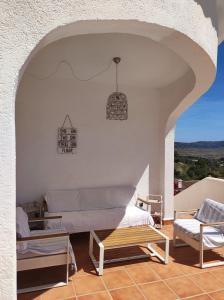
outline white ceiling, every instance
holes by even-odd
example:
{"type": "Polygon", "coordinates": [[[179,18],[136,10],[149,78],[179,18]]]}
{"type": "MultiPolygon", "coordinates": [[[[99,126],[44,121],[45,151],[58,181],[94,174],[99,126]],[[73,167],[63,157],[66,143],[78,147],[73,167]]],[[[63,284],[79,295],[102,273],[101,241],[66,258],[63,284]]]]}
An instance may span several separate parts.
{"type": "MultiPolygon", "coordinates": [[[[54,72],[58,64],[61,60],[67,60],[72,66],[76,75],[81,78],[87,78],[106,68],[114,56],[120,56],[122,60],[119,66],[119,84],[123,85],[146,86],[152,88],[157,88],[164,87],[175,81],[182,76],[188,71],[188,67],[186,63],[172,51],[162,46],[158,43],[147,38],[128,34],[108,33],[110,34],[97,34],[81,35],[62,39],[47,46],[38,53],[31,62],[27,69],[27,73],[34,74],[39,77],[44,77],[54,72]]],[[[115,70],[114,65],[106,72],[94,79],[93,82],[105,84],[113,82],[115,74],[115,70]]],[[[72,73],[66,65],[61,65],[54,76],[68,79],[72,79],[72,73]]]]}

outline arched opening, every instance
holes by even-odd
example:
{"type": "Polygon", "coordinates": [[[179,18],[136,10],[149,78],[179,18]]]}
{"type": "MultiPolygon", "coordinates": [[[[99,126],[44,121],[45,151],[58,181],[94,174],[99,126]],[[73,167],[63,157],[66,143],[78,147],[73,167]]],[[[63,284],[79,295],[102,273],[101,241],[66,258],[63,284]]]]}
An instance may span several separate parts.
{"type": "MultiPolygon", "coordinates": [[[[101,25],[94,22],[81,23],[85,27],[70,25],[63,30],[58,29],[43,39],[28,59],[21,71],[20,84],[17,92],[16,107],[17,161],[17,203],[36,201],[49,189],[67,189],[83,187],[116,186],[129,185],[136,186],[138,194],[160,193],[166,196],[172,187],[167,179],[170,173],[169,157],[172,138],[166,141],[169,126],[175,122],[176,107],[188,105],[202,88],[201,83],[195,81],[196,73],[202,71],[202,64],[193,66],[194,58],[186,51],[182,57],[180,48],[175,51],[175,42],[173,38],[177,33],[170,29],[161,26],[133,21],[108,21],[102,30],[101,25]],[[115,55],[122,58],[119,76],[119,89],[128,96],[128,121],[106,121],[106,103],[108,96],[115,90],[113,65],[107,68],[115,55]],[[77,153],[73,155],[58,155],[57,150],[57,130],[61,125],[68,113],[78,133],[77,153]],[[73,77],[88,78],[104,69],[107,70],[89,81],[81,81],[73,77]],[[186,103],[182,105],[182,100],[186,97],[186,103]],[[73,28],[80,29],[74,34],[73,28]],[[60,62],[67,61],[66,65],[60,62]]],[[[172,217],[172,200],[166,197],[165,216],[168,218],[172,217]]],[[[179,38],[187,41],[184,46],[199,48],[181,33],[179,38]]],[[[211,79],[211,73],[202,84],[206,85],[211,79]]],[[[208,60],[211,71],[213,66],[206,54],[204,60],[208,60]]]]}
{"type": "Polygon", "coordinates": [[[160,160],[156,153],[156,148],[159,148],[160,138],[160,89],[171,84],[184,75],[189,69],[186,63],[175,54],[154,41],[143,37],[127,34],[110,33],[82,35],[61,39],[40,50],[30,62],[21,80],[17,95],[16,107],[17,147],[17,202],[24,202],[38,200],[45,191],[50,189],[121,185],[130,185],[137,186],[140,181],[149,182],[147,187],[140,186],[139,193],[149,192],[160,193],[159,178],[160,160]],[[119,68],[119,89],[127,94],[129,108],[127,121],[120,122],[107,120],[105,111],[107,98],[115,89],[115,67],[110,62],[115,55],[122,58],[119,68]],[[57,131],[63,122],[68,113],[78,132],[77,154],[72,155],[58,155],[57,150],[57,131]],[[88,81],[82,81],[73,77],[88,78],[106,68],[105,72],[88,81]],[[148,167],[150,171],[147,179],[141,177],[148,167]],[[59,64],[65,60],[68,64],[59,64]]]}

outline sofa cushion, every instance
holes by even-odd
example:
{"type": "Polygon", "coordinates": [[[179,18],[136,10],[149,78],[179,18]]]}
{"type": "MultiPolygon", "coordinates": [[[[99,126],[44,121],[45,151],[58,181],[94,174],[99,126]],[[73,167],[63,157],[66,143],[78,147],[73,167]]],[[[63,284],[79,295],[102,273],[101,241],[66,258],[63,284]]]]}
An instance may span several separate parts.
{"type": "MultiPolygon", "coordinates": [[[[210,199],[206,199],[203,203],[201,207],[195,217],[195,218],[201,222],[206,223],[220,222],[224,221],[224,204],[210,199]]],[[[220,226],[221,229],[224,233],[224,226],[220,226]]]]}
{"type": "Polygon", "coordinates": [[[47,202],[48,207],[48,211],[52,213],[55,212],[59,212],[87,210],[105,209],[110,208],[121,207],[125,207],[128,205],[135,205],[135,188],[131,186],[116,186],[112,187],[86,188],[81,189],[65,190],[51,190],[46,193],[45,198],[47,202]]]}
{"type": "Polygon", "coordinates": [[[81,210],[92,210],[101,209],[116,208],[125,207],[129,205],[134,205],[135,203],[135,188],[131,186],[120,186],[116,187],[117,186],[113,187],[91,188],[80,189],[80,204],[81,210]]]}
{"type": "MultiPolygon", "coordinates": [[[[198,241],[200,240],[200,224],[202,224],[203,223],[196,219],[176,219],[174,223],[174,228],[175,232],[180,231],[186,235],[198,241]]],[[[205,227],[203,231],[203,243],[206,247],[211,248],[212,248],[224,245],[224,236],[222,232],[218,229],[213,227],[205,227]]]]}
{"type": "MultiPolygon", "coordinates": [[[[118,228],[133,226],[137,226],[142,225],[149,224],[153,225],[154,223],[152,218],[150,214],[146,211],[134,206],[126,206],[128,207],[106,209],[88,210],[68,212],[63,212],[60,214],[62,217],[62,224],[70,234],[73,233],[90,231],[91,230],[98,230],[118,228]]],[[[58,223],[54,220],[48,220],[48,228],[58,228],[58,223]]],[[[58,215],[55,213],[46,213],[47,216],[53,216],[58,215]]]]}
{"type": "Polygon", "coordinates": [[[80,210],[80,197],[79,190],[51,190],[46,193],[45,198],[48,207],[48,211],[53,213],[54,212],[76,211],[80,210]]]}

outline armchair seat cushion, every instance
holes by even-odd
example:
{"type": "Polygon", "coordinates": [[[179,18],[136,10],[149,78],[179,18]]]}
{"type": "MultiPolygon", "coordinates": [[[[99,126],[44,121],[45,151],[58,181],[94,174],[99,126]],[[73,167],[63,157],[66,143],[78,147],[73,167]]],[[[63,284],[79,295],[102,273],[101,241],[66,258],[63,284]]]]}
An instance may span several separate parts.
{"type": "MultiPolygon", "coordinates": [[[[36,240],[32,240],[27,242],[27,248],[25,249],[18,249],[17,247],[17,259],[21,259],[28,258],[37,257],[41,255],[54,255],[62,253],[65,253],[67,250],[67,246],[68,238],[66,237],[54,237],[50,238],[41,240],[40,239],[36,240]]],[[[48,235],[50,234],[63,233],[66,231],[63,228],[61,229],[55,229],[39,230],[35,230],[31,231],[31,237],[48,235]]],[[[69,240],[69,252],[71,259],[72,265],[76,268],[75,256],[73,250],[73,249],[71,244],[69,240]]]]}
{"type": "MultiPolygon", "coordinates": [[[[200,224],[202,224],[202,222],[196,219],[176,219],[174,223],[174,230],[176,231],[180,231],[190,237],[194,239],[199,241],[200,239],[200,224]]],[[[224,246],[224,235],[220,230],[220,229],[213,227],[205,227],[203,231],[204,232],[203,237],[203,243],[205,247],[209,248],[213,248],[217,247],[224,246]]]]}

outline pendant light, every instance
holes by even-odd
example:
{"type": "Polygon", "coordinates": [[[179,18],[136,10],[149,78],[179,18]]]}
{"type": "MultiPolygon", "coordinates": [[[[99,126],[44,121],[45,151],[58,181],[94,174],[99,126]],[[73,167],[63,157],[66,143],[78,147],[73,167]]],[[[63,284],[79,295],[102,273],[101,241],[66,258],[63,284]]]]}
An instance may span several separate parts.
{"type": "Polygon", "coordinates": [[[116,70],[116,91],[114,92],[108,97],[106,109],[106,118],[109,120],[127,120],[128,118],[128,106],[127,97],[125,94],[118,91],[118,64],[120,63],[121,59],[120,57],[114,57],[113,60],[114,64],[115,62],[116,70]]]}

